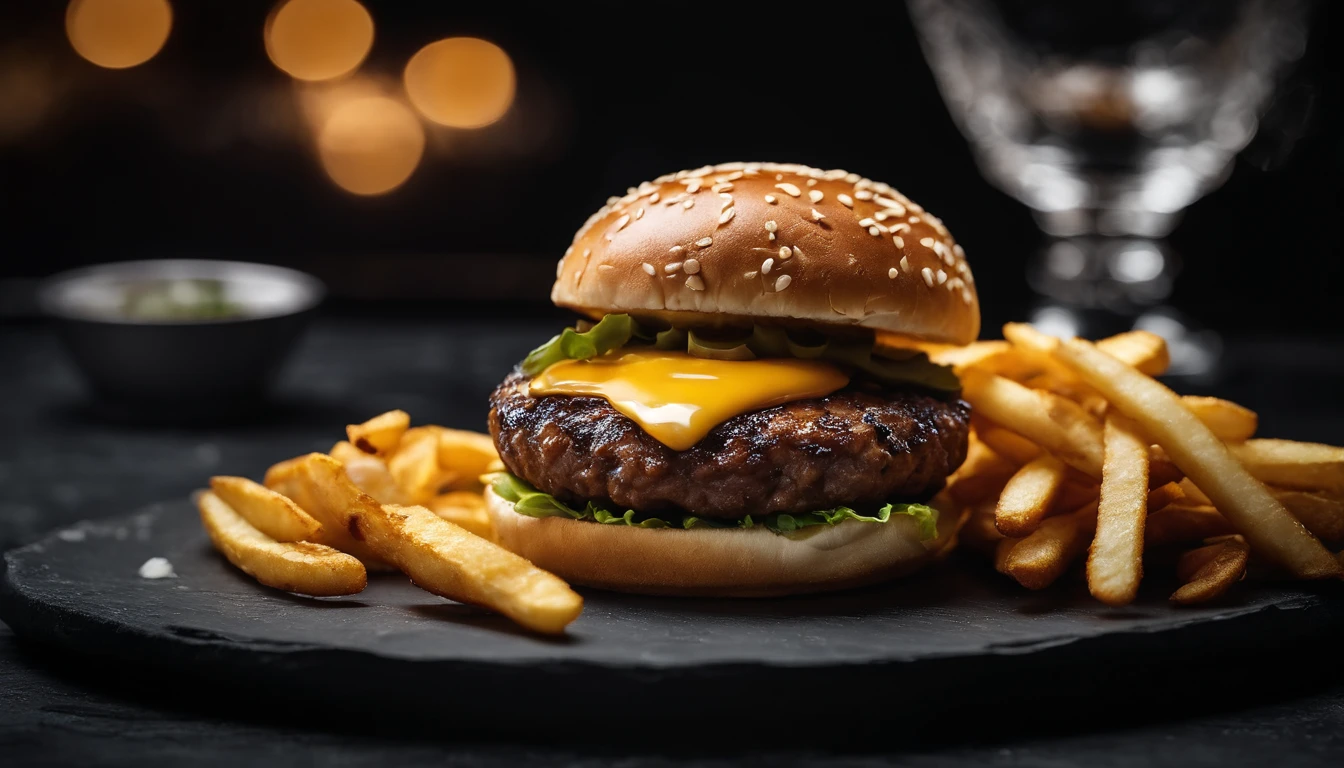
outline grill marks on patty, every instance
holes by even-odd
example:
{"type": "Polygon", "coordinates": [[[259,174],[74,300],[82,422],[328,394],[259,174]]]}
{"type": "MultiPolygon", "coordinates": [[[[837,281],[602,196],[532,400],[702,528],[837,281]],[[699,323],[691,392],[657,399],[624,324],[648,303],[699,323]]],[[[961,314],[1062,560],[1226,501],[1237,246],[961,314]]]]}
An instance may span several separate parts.
{"type": "Polygon", "coordinates": [[[853,385],[822,398],[802,400],[737,416],[717,426],[699,444],[679,453],[659,442],[600,397],[530,396],[526,388],[530,379],[516,370],[492,393],[489,425],[502,459],[511,472],[564,501],[581,503],[592,500],[610,504],[613,510],[635,509],[642,512],[681,511],[704,517],[732,518],[781,512],[800,513],[844,505],[859,506],[928,498],[965,459],[969,425],[969,405],[959,400],[945,401],[911,391],[864,391],[853,385]]]}

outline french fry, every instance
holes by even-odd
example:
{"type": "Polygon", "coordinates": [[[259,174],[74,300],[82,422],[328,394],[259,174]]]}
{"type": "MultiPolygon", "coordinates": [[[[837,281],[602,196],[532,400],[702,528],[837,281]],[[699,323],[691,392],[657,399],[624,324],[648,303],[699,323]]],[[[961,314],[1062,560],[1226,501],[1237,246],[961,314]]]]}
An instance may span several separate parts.
{"type": "Polygon", "coordinates": [[[997,454],[1020,467],[1029,463],[1041,455],[1041,448],[1029,440],[1011,431],[988,422],[982,422],[976,425],[976,436],[997,454]]]}
{"type": "Polygon", "coordinates": [[[1149,376],[1158,376],[1166,372],[1170,364],[1169,352],[1165,339],[1148,331],[1134,330],[1100,340],[1095,344],[1100,350],[1149,376]]]}
{"type": "Polygon", "coordinates": [[[1152,489],[1148,492],[1146,508],[1149,512],[1158,511],[1168,506],[1185,500],[1185,494],[1178,482],[1169,482],[1152,489]]]}
{"type": "Polygon", "coordinates": [[[417,427],[406,431],[397,447],[387,461],[388,469],[396,483],[414,504],[426,503],[457,477],[457,473],[442,468],[439,461],[438,442],[438,430],[426,427],[417,427]]]}
{"type": "Polygon", "coordinates": [[[1005,378],[968,369],[962,376],[963,396],[982,416],[1024,437],[1055,455],[1059,459],[1096,479],[1101,477],[1102,445],[1100,424],[1078,404],[1053,394],[1029,389],[1005,378]]]}
{"type": "Polygon", "coordinates": [[[348,476],[363,491],[381,503],[410,504],[411,500],[396,482],[383,459],[379,457],[362,452],[347,441],[340,441],[334,445],[329,454],[344,465],[348,476]]]}
{"type": "Polygon", "coordinates": [[[307,542],[278,542],[265,535],[213,492],[205,492],[198,496],[197,503],[203,525],[216,549],[234,565],[261,583],[284,591],[315,596],[332,596],[354,594],[363,590],[368,582],[365,567],[354,557],[323,545],[307,542]]]}
{"type": "Polygon", "coordinates": [[[247,478],[226,476],[215,476],[210,479],[210,486],[215,495],[262,533],[278,542],[288,542],[312,540],[320,536],[321,525],[289,498],[247,478]]]}
{"type": "Polygon", "coordinates": [[[1002,538],[995,544],[993,549],[995,570],[1002,574],[1009,575],[1008,564],[1013,549],[1021,539],[1002,538]]]}
{"type": "Polygon", "coordinates": [[[1035,590],[1046,588],[1062,575],[1071,563],[1085,552],[1095,529],[1098,507],[1096,502],[1092,502],[1082,508],[1068,514],[1047,518],[1034,532],[1018,541],[1007,555],[1004,562],[1004,570],[1024,587],[1035,590]]]}
{"type": "Polygon", "coordinates": [[[1127,418],[1109,414],[1104,425],[1104,459],[1095,533],[1087,563],[1087,579],[1090,593],[1103,603],[1115,606],[1128,604],[1134,600],[1141,579],[1145,521],[1149,498],[1148,447],[1127,418]]]}
{"type": "Polygon", "coordinates": [[[1007,482],[998,500],[995,519],[996,526],[1005,536],[1016,537],[1025,536],[1037,528],[1048,512],[1064,481],[1066,468],[1064,464],[1049,454],[1044,454],[1020,468],[1007,482]]]}
{"type": "Polygon", "coordinates": [[[1274,489],[1273,494],[1306,528],[1323,541],[1334,543],[1344,541],[1344,502],[1322,495],[1302,491],[1274,489]]]}
{"type": "Polygon", "coordinates": [[[1281,487],[1303,490],[1322,490],[1334,493],[1344,493],[1344,448],[1320,444],[1272,439],[1254,439],[1229,447],[1233,454],[1252,475],[1264,482],[1281,487]]]}
{"type": "Polygon", "coordinates": [[[422,506],[381,505],[350,482],[341,464],[328,456],[314,454],[301,466],[300,476],[317,502],[343,523],[341,527],[407,574],[417,586],[449,599],[488,607],[537,632],[560,634],[582,611],[582,599],[557,577],[534,566],[526,560],[435,515],[422,506]]]}
{"type": "Polygon", "coordinates": [[[265,486],[287,497],[320,523],[321,529],[313,541],[352,555],[362,561],[368,570],[386,570],[390,567],[382,560],[363,542],[355,540],[346,529],[342,519],[320,504],[320,499],[314,495],[309,485],[302,480],[302,468],[311,462],[322,460],[336,461],[325,454],[313,453],[280,462],[269,468],[263,482],[265,486]]]}
{"type": "Polygon", "coordinates": [[[1255,433],[1258,426],[1258,415],[1253,411],[1233,402],[1214,397],[1192,396],[1181,396],[1181,403],[1202,422],[1223,442],[1240,442],[1250,439],[1255,433]]]}
{"type": "Polygon", "coordinates": [[[349,442],[361,451],[370,454],[385,456],[397,447],[402,436],[408,429],[410,421],[409,414],[400,410],[392,410],[374,417],[360,424],[348,425],[346,429],[349,442]]]}
{"type": "Polygon", "coordinates": [[[961,467],[949,477],[945,489],[948,496],[960,504],[973,505],[997,497],[1006,482],[1017,468],[1000,457],[972,435],[969,441],[967,455],[961,467]]]}
{"type": "Polygon", "coordinates": [[[1005,538],[995,525],[995,513],[993,504],[986,502],[968,508],[969,515],[965,524],[961,529],[959,533],[960,542],[968,547],[984,553],[993,553],[999,542],[1005,538]]]}
{"type": "Polygon", "coordinates": [[[1188,502],[1193,505],[1203,505],[1212,506],[1212,502],[1189,478],[1185,478],[1179,481],[1180,486],[1188,502]]]}
{"type": "Polygon", "coordinates": [[[1250,551],[1244,539],[1239,536],[1230,536],[1224,540],[1187,553],[1178,561],[1178,573],[1186,583],[1170,596],[1171,602],[1184,605],[1208,601],[1222,595],[1229,587],[1242,579],[1245,573],[1250,551]]]}
{"type": "Polygon", "coordinates": [[[493,439],[487,434],[455,429],[439,428],[437,432],[438,465],[456,475],[451,484],[452,490],[468,490],[479,491],[482,487],[479,478],[490,471],[493,465],[499,460],[493,439]]]}
{"type": "MultiPolygon", "coordinates": [[[[1183,406],[1178,396],[1161,384],[1078,338],[1057,345],[1054,353],[1108,399],[1113,406],[1142,426],[1248,541],[1255,548],[1301,578],[1334,578],[1344,574],[1340,562],[1277,501],[1262,483],[1256,480],[1200,420],[1183,406]]],[[[1249,441],[1236,448],[1260,441],[1249,441]]]]}
{"type": "MultiPolygon", "coordinates": [[[[1052,506],[1051,514],[1065,513],[1077,510],[1087,504],[1098,499],[1099,493],[1099,486],[1089,481],[1085,484],[1074,481],[1072,478],[1068,478],[1061,487],[1052,506]]],[[[1072,474],[1077,475],[1075,471],[1069,470],[1072,474]]]]}
{"type": "Polygon", "coordinates": [[[1149,546],[1157,546],[1201,540],[1216,536],[1231,534],[1234,530],[1230,523],[1212,506],[1204,505],[1171,504],[1150,513],[1145,524],[1145,543],[1149,546]]]}
{"type": "Polygon", "coordinates": [[[483,496],[478,493],[467,491],[452,491],[432,498],[426,506],[439,517],[457,525],[472,533],[492,541],[494,540],[494,528],[486,508],[483,496]]]}
{"type": "MultiPolygon", "coordinates": [[[[1007,341],[977,341],[965,346],[949,345],[927,346],[926,351],[930,361],[936,364],[951,366],[957,374],[969,367],[982,367],[1001,355],[1010,351],[1011,347],[1007,341]]],[[[882,334],[878,334],[879,346],[883,335],[882,334]]]]}

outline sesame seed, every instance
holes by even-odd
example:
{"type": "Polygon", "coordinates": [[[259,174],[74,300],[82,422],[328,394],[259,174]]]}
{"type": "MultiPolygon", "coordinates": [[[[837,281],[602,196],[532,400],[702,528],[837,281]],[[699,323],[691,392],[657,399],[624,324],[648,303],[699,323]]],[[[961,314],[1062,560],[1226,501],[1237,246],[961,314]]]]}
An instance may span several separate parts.
{"type": "Polygon", "coordinates": [[[908,220],[910,224],[918,224],[921,220],[919,216],[911,216],[908,220]]]}
{"type": "Polygon", "coordinates": [[[641,207],[637,211],[634,218],[637,220],[642,219],[645,213],[645,209],[641,207]]]}
{"type": "Polygon", "coordinates": [[[780,260],[783,261],[790,259],[793,255],[793,250],[788,246],[781,246],[778,252],[780,260]]]}
{"type": "Polygon", "coordinates": [[[782,291],[790,285],[792,278],[786,274],[784,275],[780,275],[775,282],[775,291],[777,292],[782,291]]]}
{"type": "Polygon", "coordinates": [[[773,205],[776,204],[777,201],[774,195],[768,194],[764,196],[765,203],[773,205]]]}
{"type": "Polygon", "coordinates": [[[683,266],[683,262],[672,262],[664,266],[664,272],[669,275],[677,272],[683,266]]]}
{"type": "Polygon", "coordinates": [[[894,244],[899,248],[903,249],[905,246],[904,240],[901,236],[897,235],[893,239],[894,244]]]}
{"type": "Polygon", "coordinates": [[[687,274],[697,274],[700,270],[700,262],[694,258],[687,258],[684,263],[684,269],[687,274]]]}
{"type": "Polygon", "coordinates": [[[557,262],[556,277],[559,278],[563,270],[564,260],[562,259],[557,262]]]}
{"type": "Polygon", "coordinates": [[[870,217],[865,217],[858,222],[859,226],[864,227],[871,227],[875,224],[875,220],[870,217]]]}
{"type": "Polygon", "coordinates": [[[650,204],[655,204],[659,202],[660,196],[660,192],[654,192],[649,199],[650,204]]]}
{"type": "Polygon", "coordinates": [[[822,191],[813,189],[809,191],[809,198],[812,203],[817,203],[824,199],[824,194],[822,191]]]}
{"type": "Polygon", "coordinates": [[[854,184],[858,182],[861,178],[858,174],[854,173],[847,173],[844,177],[844,179],[847,183],[854,184]]]}
{"type": "Polygon", "coordinates": [[[789,183],[780,183],[775,185],[775,188],[780,189],[791,196],[796,198],[801,196],[801,190],[796,185],[789,183]]]}
{"type": "Polygon", "coordinates": [[[899,270],[894,267],[888,270],[888,275],[889,279],[896,279],[899,275],[899,270]]]}
{"type": "Polygon", "coordinates": [[[733,183],[726,182],[718,183],[711,187],[711,190],[716,193],[725,193],[731,191],[734,187],[733,183]]]}
{"type": "Polygon", "coordinates": [[[853,198],[846,194],[841,193],[837,195],[837,198],[841,204],[847,207],[852,209],[854,205],[854,201],[853,198]]]}
{"type": "Polygon", "coordinates": [[[908,233],[912,230],[911,226],[907,223],[901,222],[891,226],[891,231],[896,232],[904,232],[908,233]]]}
{"type": "Polygon", "coordinates": [[[921,274],[924,280],[929,287],[933,287],[934,283],[934,276],[933,272],[930,268],[926,267],[921,270],[921,274]]]}
{"type": "Polygon", "coordinates": [[[818,181],[814,178],[809,178],[806,183],[806,186],[811,187],[815,186],[818,181]]]}
{"type": "Polygon", "coordinates": [[[776,234],[772,232],[768,234],[768,240],[773,243],[776,239],[776,234]]]}
{"type": "Polygon", "coordinates": [[[783,177],[783,173],[776,173],[775,177],[776,181],[782,181],[783,177]]]}
{"type": "Polygon", "coordinates": [[[607,264],[598,265],[597,270],[600,272],[604,272],[612,270],[615,268],[613,265],[607,264]]]}
{"type": "Polygon", "coordinates": [[[729,206],[733,204],[733,195],[726,193],[720,193],[719,196],[723,201],[721,204],[721,209],[729,206]]]}
{"type": "Polygon", "coordinates": [[[669,249],[669,253],[675,255],[680,253],[684,250],[683,246],[679,245],[674,245],[669,249]]]}
{"type": "Polygon", "coordinates": [[[936,241],[930,237],[924,237],[919,240],[919,243],[923,246],[927,248],[933,249],[936,241]]]}
{"type": "Polygon", "coordinates": [[[686,191],[693,194],[699,191],[702,185],[700,178],[692,178],[686,182],[686,191]]]}
{"type": "Polygon", "coordinates": [[[854,196],[857,200],[866,201],[873,199],[873,193],[869,190],[863,189],[855,192],[854,196]]]}
{"type": "Polygon", "coordinates": [[[882,233],[876,224],[874,224],[868,228],[869,234],[876,237],[881,235],[882,233]]]}
{"type": "Polygon", "coordinates": [[[743,274],[743,277],[747,279],[754,279],[760,273],[757,271],[748,271],[743,274]]]}
{"type": "Polygon", "coordinates": [[[707,247],[713,244],[713,238],[706,236],[694,242],[697,247],[703,248],[707,247]]]}
{"type": "Polygon", "coordinates": [[[612,234],[621,231],[630,222],[631,218],[628,214],[620,216],[616,223],[612,234]]]}
{"type": "Polygon", "coordinates": [[[694,199],[687,199],[683,204],[684,209],[691,209],[694,205],[694,199]]]}
{"type": "Polygon", "coordinates": [[[773,267],[774,263],[774,258],[768,258],[761,264],[761,273],[768,275],[773,267]]]}
{"type": "Polygon", "coordinates": [[[938,284],[941,285],[947,281],[948,277],[945,271],[941,269],[936,271],[936,279],[938,284]]]}
{"type": "Polygon", "coordinates": [[[958,259],[965,259],[965,252],[963,248],[960,244],[953,244],[953,252],[958,259]]]}
{"type": "Polygon", "coordinates": [[[884,211],[880,211],[874,214],[875,220],[879,222],[884,221],[890,216],[885,210],[884,211]]]}
{"type": "Polygon", "coordinates": [[[764,227],[767,232],[773,233],[777,231],[777,222],[773,220],[769,220],[764,223],[764,227]]]}
{"type": "Polygon", "coordinates": [[[826,218],[824,214],[821,214],[817,209],[813,208],[811,210],[811,214],[814,220],[819,222],[826,218]]]}
{"type": "Polygon", "coordinates": [[[653,265],[647,262],[642,263],[643,270],[649,275],[652,276],[656,274],[656,271],[653,265]]]}
{"type": "Polygon", "coordinates": [[[694,291],[703,291],[705,287],[703,279],[698,275],[692,275],[686,279],[685,286],[694,291]]]}
{"type": "Polygon", "coordinates": [[[897,211],[896,215],[904,215],[905,211],[905,207],[900,202],[881,196],[875,196],[873,201],[885,208],[897,211]]]}
{"type": "Polygon", "coordinates": [[[900,265],[901,269],[907,272],[911,272],[911,267],[906,256],[903,255],[900,261],[900,265]]]}
{"type": "Polygon", "coordinates": [[[796,245],[792,247],[794,257],[800,257],[800,258],[804,256],[802,249],[796,245]]]}
{"type": "Polygon", "coordinates": [[[719,219],[719,226],[727,223],[735,217],[735,207],[729,207],[720,214],[719,219]]]}

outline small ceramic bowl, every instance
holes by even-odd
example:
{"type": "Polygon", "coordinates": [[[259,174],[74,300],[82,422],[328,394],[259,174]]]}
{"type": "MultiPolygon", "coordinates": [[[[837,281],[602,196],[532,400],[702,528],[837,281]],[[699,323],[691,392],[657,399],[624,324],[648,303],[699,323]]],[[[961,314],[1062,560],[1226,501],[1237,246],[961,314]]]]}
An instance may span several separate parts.
{"type": "Polygon", "coordinates": [[[156,260],[104,264],[65,272],[47,279],[38,290],[42,310],[54,320],[64,344],[96,393],[105,401],[172,412],[194,411],[259,399],[276,379],[284,361],[312,317],[325,292],[322,282],[304,273],[280,267],[242,262],[199,260],[156,260]]]}

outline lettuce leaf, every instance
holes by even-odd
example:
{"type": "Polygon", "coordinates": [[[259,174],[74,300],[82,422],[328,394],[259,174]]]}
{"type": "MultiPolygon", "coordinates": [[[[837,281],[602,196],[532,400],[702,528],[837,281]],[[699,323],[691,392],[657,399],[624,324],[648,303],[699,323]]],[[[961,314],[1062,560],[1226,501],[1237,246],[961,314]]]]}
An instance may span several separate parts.
{"type": "Polygon", "coordinates": [[[837,525],[848,520],[872,523],[886,523],[895,515],[907,515],[916,519],[921,540],[929,540],[937,537],[938,510],[923,504],[886,504],[869,517],[844,506],[800,514],[776,513],[756,519],[749,515],[736,520],[703,518],[682,514],[671,514],[660,517],[637,515],[633,509],[620,514],[615,514],[590,502],[580,508],[569,505],[535,488],[520,478],[506,472],[499,472],[491,480],[492,490],[502,498],[513,503],[516,513],[538,518],[556,516],[610,525],[624,525],[643,528],[749,528],[761,526],[775,533],[783,534],[818,525],[837,525]]]}
{"type": "Polygon", "coordinates": [[[521,365],[523,372],[532,376],[538,375],[551,365],[564,360],[584,360],[624,346],[635,333],[633,319],[628,314],[608,314],[588,330],[581,333],[573,328],[567,328],[559,334],[529,353],[521,365]]]}

